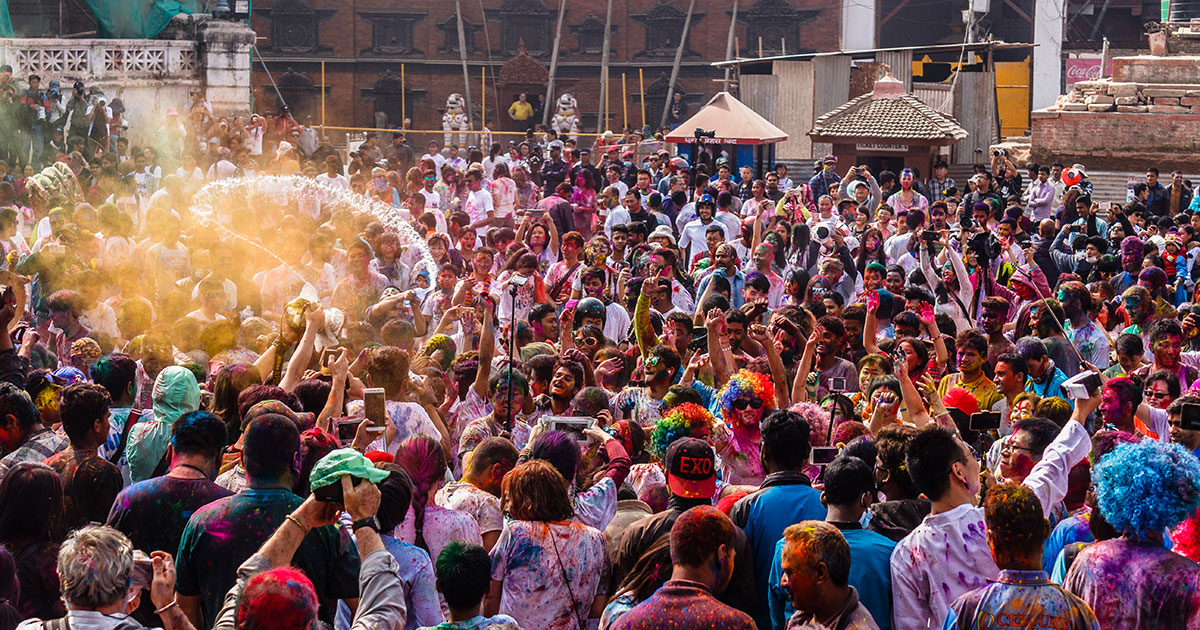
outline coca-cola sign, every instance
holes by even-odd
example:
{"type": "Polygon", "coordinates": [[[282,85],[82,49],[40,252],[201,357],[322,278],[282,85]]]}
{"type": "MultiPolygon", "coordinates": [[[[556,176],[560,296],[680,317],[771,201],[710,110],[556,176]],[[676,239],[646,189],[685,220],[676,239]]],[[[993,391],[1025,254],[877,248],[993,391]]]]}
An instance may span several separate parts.
{"type": "MultiPolygon", "coordinates": [[[[1068,58],[1066,61],[1065,84],[1068,91],[1072,89],[1074,84],[1079,81],[1095,80],[1101,78],[1100,64],[1101,60],[1098,56],[1094,58],[1068,58]]],[[[1111,75],[1112,67],[1112,59],[1107,60],[1105,76],[1111,75]]]]}

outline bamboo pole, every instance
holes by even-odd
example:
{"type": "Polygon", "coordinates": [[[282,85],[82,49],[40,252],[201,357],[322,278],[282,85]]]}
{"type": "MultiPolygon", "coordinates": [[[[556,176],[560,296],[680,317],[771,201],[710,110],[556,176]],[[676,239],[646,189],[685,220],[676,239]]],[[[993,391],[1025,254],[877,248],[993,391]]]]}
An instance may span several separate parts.
{"type": "MultiPolygon", "coordinates": [[[[738,14],[739,0],[734,0],[732,8],[731,19],[728,31],[725,58],[732,59],[736,26],[736,22],[738,14]]],[[[729,87],[732,69],[731,66],[726,66],[724,73],[723,86],[722,90],[729,93],[729,87]]]]}
{"type": "Polygon", "coordinates": [[[543,124],[548,124],[551,110],[553,106],[553,94],[555,82],[561,38],[561,33],[565,14],[566,0],[560,0],[560,2],[550,67],[546,94],[543,107],[543,124]]]}
{"type": "Polygon", "coordinates": [[[677,80],[683,53],[686,44],[691,21],[695,6],[696,0],[690,0],[688,10],[686,15],[683,29],[673,64],[669,85],[660,119],[660,128],[666,125],[666,121],[672,102],[676,80],[677,80]]]}
{"type": "Polygon", "coordinates": [[[472,110],[472,101],[469,83],[469,75],[467,63],[466,43],[462,12],[461,11],[461,0],[455,0],[457,21],[457,27],[461,61],[464,83],[466,110],[466,115],[469,123],[472,110]]]}
{"type": "Polygon", "coordinates": [[[402,114],[400,124],[400,128],[403,128],[405,119],[407,118],[406,113],[406,85],[405,64],[401,63],[401,104],[402,114]]]}
{"type": "Polygon", "coordinates": [[[482,131],[486,126],[486,75],[487,69],[486,65],[481,68],[481,121],[480,130],[482,131]]]}
{"type": "Polygon", "coordinates": [[[639,78],[639,85],[640,103],[642,127],[646,126],[645,94],[643,70],[640,66],[638,70],[639,78]]]}
{"type": "Polygon", "coordinates": [[[622,78],[622,99],[623,121],[623,130],[627,130],[629,127],[627,105],[628,98],[627,97],[626,73],[623,72],[621,76],[622,78]]]}
{"type": "Polygon", "coordinates": [[[321,60],[321,119],[322,135],[324,135],[324,131],[326,120],[326,100],[325,96],[326,90],[325,65],[325,61],[321,60]]]}
{"type": "Polygon", "coordinates": [[[598,132],[602,133],[608,127],[609,101],[609,53],[611,37],[612,16],[613,0],[608,0],[607,5],[601,64],[601,71],[602,77],[600,105],[604,112],[598,123],[598,132]]]}

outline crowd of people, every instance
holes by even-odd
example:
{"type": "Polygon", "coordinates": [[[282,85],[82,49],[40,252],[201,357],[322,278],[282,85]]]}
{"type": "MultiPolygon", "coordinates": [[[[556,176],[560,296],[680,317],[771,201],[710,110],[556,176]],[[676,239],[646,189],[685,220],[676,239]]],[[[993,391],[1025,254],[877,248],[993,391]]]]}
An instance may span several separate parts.
{"type": "Polygon", "coordinates": [[[1127,203],[1100,207],[1083,165],[1017,165],[1001,150],[960,188],[939,161],[927,180],[915,169],[881,173],[828,156],[792,177],[783,163],[762,174],[709,151],[685,158],[638,134],[600,138],[590,146],[543,130],[505,147],[409,146],[403,132],[339,153],[288,117],[216,118],[199,92],[172,114],[186,142],[169,151],[132,146],[118,124],[99,134],[49,126],[40,161],[13,151],[0,194],[0,484],[0,630],[411,628],[556,630],[670,628],[850,629],[985,628],[1200,628],[1200,310],[1195,307],[1200,210],[1182,173],[1164,185],[1152,167],[1127,203]],[[206,199],[216,212],[198,212],[192,198],[206,185],[235,177],[246,185],[206,199]],[[255,189],[253,174],[290,175],[306,187],[255,189]],[[307,194],[313,184],[363,195],[361,208],[326,196],[307,194]],[[76,182],[43,178],[38,167],[66,168],[76,182]]]}

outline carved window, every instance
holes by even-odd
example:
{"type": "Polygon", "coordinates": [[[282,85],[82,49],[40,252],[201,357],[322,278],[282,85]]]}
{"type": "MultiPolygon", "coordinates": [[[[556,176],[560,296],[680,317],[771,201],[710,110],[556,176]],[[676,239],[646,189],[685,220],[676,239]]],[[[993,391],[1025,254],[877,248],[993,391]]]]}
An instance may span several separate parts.
{"type": "MultiPolygon", "coordinates": [[[[459,44],[456,15],[451,15],[447,20],[437,25],[437,29],[443,33],[443,44],[438,50],[442,53],[459,53],[459,44]]],[[[471,22],[468,18],[463,17],[464,37],[468,54],[477,53],[478,49],[476,42],[476,35],[481,27],[471,22]]]]}
{"type": "Polygon", "coordinates": [[[297,54],[302,53],[314,53],[320,51],[319,24],[334,14],[336,9],[323,9],[317,10],[301,0],[281,0],[273,6],[261,12],[271,20],[271,48],[278,52],[297,54]]]}
{"type": "MultiPolygon", "coordinates": [[[[577,25],[570,27],[578,41],[577,53],[591,55],[602,55],[605,19],[590,13],[577,25]]],[[[615,23],[612,30],[616,30],[615,23]]]]}
{"type": "Polygon", "coordinates": [[[758,54],[760,37],[763,54],[772,54],[802,52],[808,50],[801,46],[800,37],[800,26],[813,20],[820,14],[820,10],[796,10],[788,0],[757,0],[744,15],[738,17],[747,27],[747,41],[743,43],[744,49],[758,54]]]}
{"type": "Polygon", "coordinates": [[[503,52],[516,53],[522,40],[529,54],[537,55],[549,52],[552,45],[551,24],[552,20],[549,8],[540,0],[505,0],[499,10],[501,26],[501,47],[503,52]]]}
{"type": "Polygon", "coordinates": [[[651,8],[644,18],[646,29],[646,41],[645,50],[647,54],[654,56],[669,56],[674,55],[679,45],[682,35],[686,18],[686,11],[668,2],[660,2],[651,8]]]}
{"type": "MultiPolygon", "coordinates": [[[[361,54],[390,56],[415,55],[420,53],[414,46],[414,24],[423,18],[425,14],[401,13],[360,12],[359,15],[370,23],[372,27],[372,47],[363,50],[361,54]]],[[[455,42],[457,42],[457,30],[455,30],[455,42]]]]}

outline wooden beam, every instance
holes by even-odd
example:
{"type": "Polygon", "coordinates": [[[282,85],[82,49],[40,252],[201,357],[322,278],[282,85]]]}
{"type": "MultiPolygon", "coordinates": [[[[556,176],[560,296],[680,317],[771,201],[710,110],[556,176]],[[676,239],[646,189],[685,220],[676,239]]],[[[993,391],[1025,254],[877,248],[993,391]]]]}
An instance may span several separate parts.
{"type": "Polygon", "coordinates": [[[1004,2],[1026,21],[1031,24],[1033,23],[1033,19],[1024,11],[1012,0],[1004,0],[1004,2]]]}
{"type": "Polygon", "coordinates": [[[883,17],[879,24],[880,28],[889,21],[902,9],[911,1],[909,0],[902,0],[896,7],[883,17]]]}

